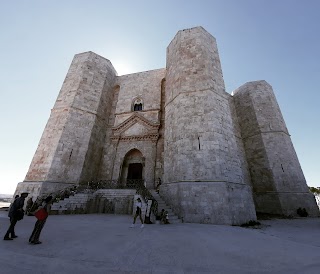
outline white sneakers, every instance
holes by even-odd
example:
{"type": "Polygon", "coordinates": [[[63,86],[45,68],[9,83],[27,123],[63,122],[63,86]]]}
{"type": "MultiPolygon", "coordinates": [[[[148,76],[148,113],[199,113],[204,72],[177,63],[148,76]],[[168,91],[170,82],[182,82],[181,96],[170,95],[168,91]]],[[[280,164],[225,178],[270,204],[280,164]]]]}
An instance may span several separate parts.
{"type": "Polygon", "coordinates": [[[144,224],[143,225],[142,223],[141,228],[144,228],[144,224]]]}

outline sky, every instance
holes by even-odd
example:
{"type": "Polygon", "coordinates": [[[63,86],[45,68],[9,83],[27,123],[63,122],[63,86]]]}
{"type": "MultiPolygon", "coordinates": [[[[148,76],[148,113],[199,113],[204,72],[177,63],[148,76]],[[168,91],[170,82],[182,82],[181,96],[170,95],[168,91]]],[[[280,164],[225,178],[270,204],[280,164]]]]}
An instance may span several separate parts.
{"type": "Polygon", "coordinates": [[[15,1],[0,1],[0,112],[0,194],[12,194],[18,182],[23,182],[43,131],[74,55],[86,51],[92,51],[110,60],[120,75],[162,68],[166,66],[166,48],[179,30],[199,26],[203,27],[216,38],[227,92],[231,92],[246,82],[258,80],[265,80],[272,85],[307,181],[308,186],[320,186],[320,149],[318,143],[320,139],[320,110],[319,106],[320,96],[320,21],[319,17],[320,1],[314,0],[303,1],[291,0],[206,0],[190,1],[186,0],[138,1],[59,0],[53,1],[35,0],[15,1]]]}

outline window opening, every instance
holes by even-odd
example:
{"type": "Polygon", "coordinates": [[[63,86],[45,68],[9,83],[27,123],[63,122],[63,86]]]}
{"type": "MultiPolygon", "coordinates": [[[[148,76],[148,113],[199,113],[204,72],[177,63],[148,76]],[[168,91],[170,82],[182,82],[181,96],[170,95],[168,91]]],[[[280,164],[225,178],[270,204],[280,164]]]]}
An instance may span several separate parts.
{"type": "Polygon", "coordinates": [[[143,109],[143,102],[141,98],[136,98],[133,103],[133,105],[132,110],[135,111],[142,111],[143,109]]]}
{"type": "Polygon", "coordinates": [[[141,103],[139,104],[135,104],[134,107],[134,111],[141,111],[142,109],[142,104],[141,103]]]}

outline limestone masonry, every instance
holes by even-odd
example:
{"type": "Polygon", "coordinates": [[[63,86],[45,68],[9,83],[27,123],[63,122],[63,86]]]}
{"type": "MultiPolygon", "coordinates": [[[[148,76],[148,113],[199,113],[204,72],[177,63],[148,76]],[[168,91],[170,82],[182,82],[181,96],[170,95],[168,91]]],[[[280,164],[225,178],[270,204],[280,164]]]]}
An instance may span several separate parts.
{"type": "Polygon", "coordinates": [[[295,215],[297,208],[304,207],[311,216],[318,216],[319,212],[314,197],[309,191],[289,134],[271,86],[265,81],[249,82],[235,90],[232,95],[226,92],[215,38],[200,26],[178,32],[167,48],[166,68],[119,76],[110,61],[92,52],[87,52],[75,55],[50,116],[24,182],[18,184],[16,193],[27,190],[35,196],[63,188],[71,184],[79,184],[94,180],[118,180],[123,184],[129,179],[144,179],[147,189],[154,189],[159,177],[162,181],[160,195],[172,208],[176,214],[187,222],[222,224],[240,224],[256,219],[256,213],[295,215]]]}

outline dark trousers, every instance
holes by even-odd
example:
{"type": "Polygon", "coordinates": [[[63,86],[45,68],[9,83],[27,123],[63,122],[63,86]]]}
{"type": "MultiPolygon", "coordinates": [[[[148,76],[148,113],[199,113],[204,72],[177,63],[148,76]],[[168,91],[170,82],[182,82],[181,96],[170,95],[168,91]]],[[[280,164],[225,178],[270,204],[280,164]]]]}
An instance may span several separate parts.
{"type": "Polygon", "coordinates": [[[40,234],[45,224],[46,220],[46,219],[44,220],[37,220],[35,224],[34,228],[30,237],[29,240],[30,243],[38,242],[39,240],[40,234]]]}
{"type": "Polygon", "coordinates": [[[10,237],[10,233],[12,238],[14,235],[15,237],[15,233],[14,229],[16,224],[18,220],[15,218],[11,217],[10,220],[10,224],[9,228],[6,233],[4,237],[6,238],[10,237]]]}

